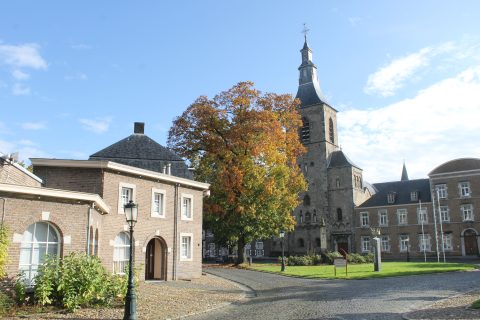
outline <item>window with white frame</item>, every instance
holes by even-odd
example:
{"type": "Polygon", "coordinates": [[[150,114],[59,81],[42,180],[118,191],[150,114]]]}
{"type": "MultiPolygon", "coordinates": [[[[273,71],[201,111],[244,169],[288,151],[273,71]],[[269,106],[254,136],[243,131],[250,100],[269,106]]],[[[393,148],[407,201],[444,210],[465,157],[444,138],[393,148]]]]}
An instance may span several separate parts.
{"type": "Polygon", "coordinates": [[[360,223],[362,227],[368,227],[369,225],[369,213],[367,212],[361,212],[360,215],[360,223]]]}
{"type": "Polygon", "coordinates": [[[453,249],[452,240],[452,234],[450,233],[446,233],[444,234],[443,235],[443,246],[445,251],[451,251],[453,249]]]}
{"type": "Polygon", "coordinates": [[[427,251],[431,251],[431,239],[429,234],[419,234],[419,250],[422,252],[427,251]]]}
{"type": "Polygon", "coordinates": [[[460,182],[458,185],[459,189],[459,193],[460,197],[470,197],[471,195],[470,184],[467,180],[467,182],[460,182]]]}
{"type": "Polygon", "coordinates": [[[124,274],[129,261],[130,249],[130,239],[129,235],[125,232],[120,232],[115,238],[114,243],[113,266],[113,272],[116,274],[124,274]]]}
{"type": "Polygon", "coordinates": [[[378,215],[379,213],[379,225],[382,226],[388,226],[388,219],[387,210],[385,209],[381,209],[383,210],[379,210],[378,215]]]}
{"type": "Polygon", "coordinates": [[[427,208],[423,207],[424,208],[417,208],[418,224],[424,224],[428,223],[428,219],[427,208]]]}
{"type": "Polygon", "coordinates": [[[182,194],[182,219],[185,220],[192,220],[193,218],[193,197],[192,195],[182,194]]]}
{"type": "Polygon", "coordinates": [[[460,208],[462,213],[462,217],[463,221],[473,221],[474,219],[473,212],[473,208],[472,204],[464,204],[466,205],[461,205],[460,208]]]}
{"type": "Polygon", "coordinates": [[[381,237],[381,252],[390,252],[390,240],[389,236],[384,235],[382,236],[381,237]]]}
{"type": "Polygon", "coordinates": [[[180,260],[183,261],[191,261],[192,259],[192,239],[193,235],[191,234],[181,233],[180,238],[180,246],[181,244],[180,253],[180,260]]]}
{"type": "Polygon", "coordinates": [[[256,241],[255,246],[256,250],[257,249],[263,250],[264,249],[264,245],[263,241],[256,241]]]}
{"type": "Polygon", "coordinates": [[[444,222],[448,222],[450,221],[449,210],[448,206],[440,206],[440,215],[443,223],[444,222]]]}
{"type": "Polygon", "coordinates": [[[120,183],[119,185],[118,212],[120,214],[124,214],[124,206],[130,202],[128,201],[135,201],[135,189],[136,189],[135,185],[127,183],[120,183]]]}
{"type": "Polygon", "coordinates": [[[411,201],[417,201],[418,199],[418,192],[416,191],[412,191],[410,194],[411,201]]]}
{"type": "Polygon", "coordinates": [[[447,199],[448,194],[447,193],[447,188],[446,184],[439,184],[435,185],[435,188],[439,198],[442,199],[447,199]]]}
{"type": "Polygon", "coordinates": [[[407,210],[405,209],[397,209],[398,223],[400,225],[406,225],[408,222],[407,214],[407,210]]]}
{"type": "Polygon", "coordinates": [[[369,252],[370,250],[370,237],[368,236],[363,236],[362,238],[361,236],[362,252],[369,252]]]}
{"type": "Polygon", "coordinates": [[[151,212],[151,216],[154,217],[159,217],[164,218],[165,216],[165,194],[166,194],[165,190],[152,188],[152,193],[151,212]]]}
{"type": "Polygon", "coordinates": [[[395,193],[393,192],[389,192],[387,195],[387,201],[389,204],[393,204],[395,201],[395,193]]]}
{"type": "Polygon", "coordinates": [[[408,250],[409,246],[409,236],[407,235],[400,235],[400,252],[406,252],[408,250]]]}
{"type": "Polygon", "coordinates": [[[60,253],[60,237],[58,232],[54,226],[46,222],[37,222],[32,224],[31,224],[23,234],[20,250],[19,270],[23,275],[27,285],[32,285],[35,275],[37,274],[38,266],[44,262],[47,255],[58,257],[60,253]]]}

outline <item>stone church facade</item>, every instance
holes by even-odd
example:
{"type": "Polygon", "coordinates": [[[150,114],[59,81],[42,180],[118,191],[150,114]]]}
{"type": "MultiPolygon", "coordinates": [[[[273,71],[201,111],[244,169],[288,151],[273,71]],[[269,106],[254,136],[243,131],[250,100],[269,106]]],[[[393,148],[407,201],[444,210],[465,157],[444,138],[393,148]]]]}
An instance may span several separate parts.
{"type": "MultiPolygon", "coordinates": [[[[308,151],[297,161],[308,183],[308,191],[301,195],[302,202],[293,212],[296,222],[295,230],[286,236],[285,244],[288,254],[297,255],[330,251],[340,251],[351,252],[354,248],[354,237],[355,223],[353,219],[355,206],[365,201],[370,196],[370,189],[363,184],[362,169],[356,165],[348,158],[340,147],[337,128],[337,110],[327,102],[322,93],[320,87],[316,67],[312,59],[312,52],[306,40],[301,51],[302,62],[299,68],[299,84],[296,97],[301,101],[300,110],[303,123],[300,134],[301,141],[308,151]]],[[[268,254],[273,256],[281,250],[279,239],[265,245],[268,254]]]]}

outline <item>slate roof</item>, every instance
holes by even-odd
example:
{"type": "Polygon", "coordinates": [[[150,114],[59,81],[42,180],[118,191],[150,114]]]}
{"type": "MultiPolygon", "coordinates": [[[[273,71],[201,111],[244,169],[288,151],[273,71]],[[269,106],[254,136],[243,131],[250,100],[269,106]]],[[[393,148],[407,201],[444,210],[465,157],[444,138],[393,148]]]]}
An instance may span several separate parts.
{"type": "Polygon", "coordinates": [[[164,147],[149,137],[142,133],[135,133],[89,156],[89,160],[106,160],[128,165],[144,169],[158,172],[162,172],[164,165],[171,164],[171,174],[175,176],[191,179],[194,177],[182,159],[168,148],[164,147]]]}
{"type": "Polygon", "coordinates": [[[476,170],[480,169],[480,159],[476,158],[463,158],[459,159],[455,159],[442,164],[430,172],[428,176],[437,174],[454,172],[459,171],[476,170]]]}
{"type": "Polygon", "coordinates": [[[333,152],[330,154],[330,159],[328,164],[328,168],[341,167],[348,167],[352,166],[361,169],[360,167],[356,165],[346,156],[342,150],[338,150],[333,152]]]}
{"type": "Polygon", "coordinates": [[[375,207],[397,205],[417,203],[419,201],[411,201],[410,194],[414,191],[418,191],[418,198],[423,202],[431,202],[431,196],[429,179],[418,179],[414,180],[396,181],[392,182],[378,183],[372,184],[376,191],[376,193],[366,201],[357,207],[375,207]],[[388,203],[387,196],[390,192],[394,192],[396,194],[394,203],[388,203]]]}
{"type": "Polygon", "coordinates": [[[326,101],[320,89],[318,82],[315,81],[304,84],[299,85],[296,96],[301,102],[301,108],[308,106],[317,104],[326,103],[326,101]]]}

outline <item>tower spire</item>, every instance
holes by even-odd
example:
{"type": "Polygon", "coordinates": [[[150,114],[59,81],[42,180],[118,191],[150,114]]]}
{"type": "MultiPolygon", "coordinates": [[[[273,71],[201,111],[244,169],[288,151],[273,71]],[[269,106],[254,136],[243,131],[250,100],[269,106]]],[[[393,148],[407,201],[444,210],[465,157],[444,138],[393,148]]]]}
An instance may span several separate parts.
{"type": "Polygon", "coordinates": [[[402,170],[401,181],[407,181],[409,180],[407,171],[405,163],[405,161],[404,161],[402,170]]]}

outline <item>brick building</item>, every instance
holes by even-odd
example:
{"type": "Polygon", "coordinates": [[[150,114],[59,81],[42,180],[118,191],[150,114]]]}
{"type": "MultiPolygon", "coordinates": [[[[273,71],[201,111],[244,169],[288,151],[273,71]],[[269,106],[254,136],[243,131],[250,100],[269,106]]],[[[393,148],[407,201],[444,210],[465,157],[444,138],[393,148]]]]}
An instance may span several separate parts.
{"type": "Polygon", "coordinates": [[[457,159],[442,164],[429,173],[429,179],[408,180],[405,167],[400,181],[373,184],[376,193],[370,198],[355,209],[355,219],[357,223],[355,235],[356,251],[362,253],[369,253],[372,249],[372,228],[380,228],[381,250],[384,258],[399,258],[427,256],[443,259],[443,253],[446,257],[453,256],[478,256],[480,242],[479,233],[480,223],[477,212],[480,207],[480,159],[457,159]]]}
{"type": "MultiPolygon", "coordinates": [[[[123,210],[124,204],[131,200],[138,204],[139,210],[138,220],[134,230],[134,256],[136,267],[140,268],[139,278],[169,280],[197,278],[201,275],[202,208],[204,195],[208,192],[209,185],[186,178],[189,174],[188,168],[177,161],[178,157],[146,136],[143,131],[143,124],[136,123],[134,134],[97,153],[87,160],[31,159],[35,175],[25,172],[23,174],[38,182],[36,186],[30,186],[26,183],[18,183],[19,179],[4,181],[0,186],[0,196],[3,200],[3,220],[12,232],[13,240],[9,252],[11,258],[8,267],[9,272],[14,274],[23,269],[32,278],[38,265],[46,253],[62,256],[72,251],[82,251],[99,257],[106,268],[113,273],[124,273],[130,250],[128,228],[123,210]],[[112,161],[108,159],[120,160],[123,156],[131,165],[112,161]],[[148,169],[140,167],[148,163],[148,169]]],[[[0,168],[0,177],[6,176],[3,172],[6,167],[0,168]]]]}

